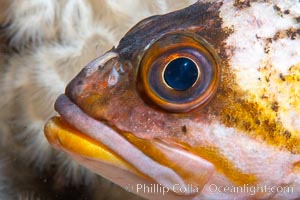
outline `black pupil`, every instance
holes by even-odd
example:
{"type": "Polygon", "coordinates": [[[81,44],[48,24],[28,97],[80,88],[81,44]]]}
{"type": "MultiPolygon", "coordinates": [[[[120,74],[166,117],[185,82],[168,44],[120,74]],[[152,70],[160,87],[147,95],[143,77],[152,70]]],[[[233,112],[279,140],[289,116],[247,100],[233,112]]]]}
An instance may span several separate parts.
{"type": "Polygon", "coordinates": [[[185,90],[191,87],[196,81],[198,77],[198,72],[196,64],[191,60],[187,58],[177,58],[170,62],[167,66],[164,73],[164,79],[167,84],[172,88],[180,91],[185,90]]]}

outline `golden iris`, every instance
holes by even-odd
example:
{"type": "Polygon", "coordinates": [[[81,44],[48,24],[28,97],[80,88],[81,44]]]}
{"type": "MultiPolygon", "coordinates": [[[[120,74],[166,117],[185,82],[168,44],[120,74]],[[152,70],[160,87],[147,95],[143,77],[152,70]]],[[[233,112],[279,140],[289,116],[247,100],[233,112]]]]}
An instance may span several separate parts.
{"type": "Polygon", "coordinates": [[[212,46],[210,45],[203,39],[190,33],[171,33],[163,36],[149,45],[144,54],[140,63],[138,74],[138,88],[142,96],[148,102],[150,102],[167,111],[180,113],[181,112],[188,112],[202,107],[208,103],[214,95],[218,87],[220,76],[220,64],[219,59],[212,46]]]}

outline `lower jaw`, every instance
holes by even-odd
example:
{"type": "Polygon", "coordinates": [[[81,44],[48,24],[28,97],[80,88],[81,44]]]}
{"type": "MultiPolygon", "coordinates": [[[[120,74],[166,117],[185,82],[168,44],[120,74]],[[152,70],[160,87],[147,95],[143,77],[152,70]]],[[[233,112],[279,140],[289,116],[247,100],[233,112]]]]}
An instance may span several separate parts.
{"type": "Polygon", "coordinates": [[[176,186],[184,189],[169,193],[176,196],[179,195],[188,197],[196,195],[195,191],[186,189],[191,185],[200,190],[210,179],[214,171],[213,165],[209,162],[183,149],[177,144],[155,139],[149,140],[138,138],[130,133],[119,133],[100,122],[89,117],[64,95],[57,100],[56,108],[62,117],[54,117],[45,125],[45,134],[49,142],[54,146],[66,152],[81,164],[98,174],[107,178],[125,188],[129,185],[133,187],[139,184],[156,184],[163,188],[167,188],[169,191],[176,186]]]}

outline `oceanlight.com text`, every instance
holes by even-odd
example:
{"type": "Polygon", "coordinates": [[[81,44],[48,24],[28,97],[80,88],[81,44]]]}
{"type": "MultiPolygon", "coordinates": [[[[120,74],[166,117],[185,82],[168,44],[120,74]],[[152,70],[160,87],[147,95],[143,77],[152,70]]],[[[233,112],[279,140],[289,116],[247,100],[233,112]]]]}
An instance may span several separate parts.
{"type": "Polygon", "coordinates": [[[196,185],[190,184],[183,186],[179,184],[175,184],[171,187],[166,187],[159,184],[137,184],[133,185],[127,185],[125,188],[127,191],[132,192],[139,194],[139,193],[159,195],[165,195],[170,192],[184,194],[194,194],[196,195],[202,193],[200,192],[211,193],[236,194],[254,195],[258,193],[270,194],[283,193],[288,193],[290,194],[294,192],[294,188],[291,186],[281,186],[259,185],[254,185],[244,184],[240,186],[229,186],[213,184],[208,184],[203,187],[200,187],[196,185]]]}
{"type": "Polygon", "coordinates": [[[258,193],[292,193],[294,192],[294,188],[290,186],[269,186],[265,185],[263,186],[259,185],[253,186],[246,184],[245,184],[241,186],[220,186],[215,184],[212,184],[204,186],[209,188],[208,189],[208,190],[213,193],[235,193],[240,194],[242,193],[247,194],[254,195],[258,193]]]}

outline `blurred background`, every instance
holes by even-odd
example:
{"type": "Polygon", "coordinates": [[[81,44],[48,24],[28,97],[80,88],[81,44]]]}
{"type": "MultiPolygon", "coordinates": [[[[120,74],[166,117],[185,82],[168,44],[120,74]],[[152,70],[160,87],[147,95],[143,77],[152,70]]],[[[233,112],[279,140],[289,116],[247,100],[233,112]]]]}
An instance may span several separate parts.
{"type": "Polygon", "coordinates": [[[25,0],[0,0],[0,152],[0,199],[88,199],[140,199],[119,187],[81,167],[64,154],[52,148],[47,142],[43,133],[43,127],[46,120],[55,115],[53,104],[58,95],[64,92],[65,85],[74,77],[85,64],[115,46],[125,33],[135,24],[142,19],[153,15],[167,13],[187,6],[196,0],[187,0],[69,0],[25,0]]]}

